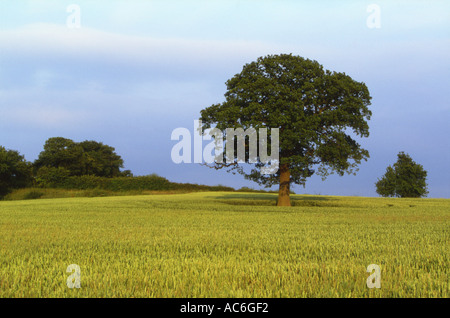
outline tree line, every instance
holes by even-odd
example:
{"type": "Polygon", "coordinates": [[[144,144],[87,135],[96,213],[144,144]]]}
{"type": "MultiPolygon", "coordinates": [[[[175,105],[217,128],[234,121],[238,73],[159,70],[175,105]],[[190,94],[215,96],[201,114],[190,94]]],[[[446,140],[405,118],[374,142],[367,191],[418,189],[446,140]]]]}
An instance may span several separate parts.
{"type": "Polygon", "coordinates": [[[43,150],[34,162],[29,162],[16,150],[8,150],[0,145],[0,195],[4,195],[13,189],[31,186],[35,186],[46,187],[59,184],[70,177],[87,175],[104,178],[125,177],[132,177],[131,170],[121,170],[124,165],[123,159],[115,152],[115,148],[97,141],[88,140],[81,142],[76,142],[70,139],[59,137],[52,137],[45,142],[43,150]]]}
{"type": "Polygon", "coordinates": [[[134,176],[130,170],[121,170],[124,165],[123,159],[115,152],[115,148],[96,141],[75,142],[69,139],[60,137],[52,137],[45,142],[43,150],[34,162],[29,162],[16,150],[9,150],[4,147],[0,146],[0,198],[15,189],[31,187],[46,188],[74,189],[79,190],[97,189],[116,192],[149,190],[154,191],[235,191],[234,188],[220,185],[214,186],[201,185],[190,183],[181,183],[171,182],[165,178],[154,174],[143,176],[134,176]]]}
{"type": "MultiPolygon", "coordinates": [[[[191,190],[234,191],[232,187],[218,186],[204,186],[193,184],[179,184],[170,182],[165,178],[155,175],[134,177],[130,170],[120,171],[124,164],[123,159],[116,153],[114,148],[97,141],[85,141],[78,143],[62,137],[55,137],[47,140],[43,150],[34,162],[28,162],[17,150],[8,150],[0,145],[0,198],[14,189],[35,186],[46,188],[56,187],[70,189],[88,189],[99,188],[112,191],[135,190],[191,190]]],[[[386,197],[422,197],[428,194],[426,179],[427,173],[423,166],[413,161],[407,153],[399,152],[397,162],[387,167],[386,172],[375,184],[377,194],[386,197]]]]}

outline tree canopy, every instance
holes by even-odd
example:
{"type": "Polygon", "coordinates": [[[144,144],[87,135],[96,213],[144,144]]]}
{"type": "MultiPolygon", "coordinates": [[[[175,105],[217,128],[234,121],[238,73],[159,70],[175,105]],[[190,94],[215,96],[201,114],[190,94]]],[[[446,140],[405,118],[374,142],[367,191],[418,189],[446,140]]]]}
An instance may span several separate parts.
{"type": "Polygon", "coordinates": [[[1,146],[0,147],[0,197],[6,194],[12,189],[23,187],[27,186],[31,181],[31,164],[25,160],[23,156],[17,151],[13,150],[8,150],[1,146]]]}
{"type": "Polygon", "coordinates": [[[336,172],[340,175],[355,172],[358,164],[370,157],[369,153],[356,142],[352,134],[361,137],[369,137],[369,127],[367,122],[370,118],[371,112],[368,108],[371,98],[366,85],[362,82],[357,82],[344,73],[327,71],[316,61],[289,54],[265,56],[245,65],[241,71],[226,82],[225,102],[202,109],[200,118],[204,129],[215,127],[223,131],[227,128],[269,128],[279,128],[279,169],[277,173],[269,175],[260,173],[264,164],[260,161],[253,164],[250,173],[237,163],[214,163],[216,169],[228,167],[242,174],[248,179],[269,187],[276,184],[280,184],[278,201],[278,205],[290,205],[289,193],[291,183],[305,185],[306,179],[317,173],[324,178],[330,173],[336,172]]]}
{"type": "Polygon", "coordinates": [[[417,198],[426,196],[428,193],[426,179],[427,175],[427,171],[424,170],[423,166],[413,161],[411,157],[403,152],[400,152],[397,156],[397,162],[392,166],[388,166],[383,177],[376,182],[376,192],[380,195],[386,197],[410,197],[417,198]]]}
{"type": "Polygon", "coordinates": [[[34,163],[35,169],[50,168],[59,169],[59,174],[66,174],[70,176],[93,175],[101,177],[114,177],[122,175],[120,169],[123,168],[123,161],[121,157],[115,153],[115,149],[100,142],[92,141],[75,142],[69,139],[58,137],[48,138],[44,146],[44,150],[40,153],[38,158],[34,163]]]}
{"type": "Polygon", "coordinates": [[[121,174],[120,168],[123,168],[124,163],[121,157],[115,153],[115,148],[104,144],[100,142],[92,141],[84,141],[79,144],[83,150],[85,155],[85,163],[84,174],[100,176],[107,177],[113,177],[120,176],[121,174]]]}

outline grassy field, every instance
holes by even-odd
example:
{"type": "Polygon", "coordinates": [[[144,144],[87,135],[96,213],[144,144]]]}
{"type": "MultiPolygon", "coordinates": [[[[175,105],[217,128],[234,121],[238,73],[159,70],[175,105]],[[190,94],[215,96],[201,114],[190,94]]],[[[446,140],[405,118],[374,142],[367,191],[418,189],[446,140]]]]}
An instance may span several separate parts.
{"type": "Polygon", "coordinates": [[[0,202],[0,297],[361,297],[449,297],[450,200],[436,199],[393,199],[294,195],[293,199],[295,206],[290,208],[274,207],[276,194],[205,192],[203,193],[105,197],[99,198],[66,198],[0,202]],[[368,289],[366,282],[369,275],[365,270],[370,263],[381,266],[381,288],[368,289]],[[81,272],[81,288],[69,289],[65,282],[70,275],[65,269],[71,264],[79,264],[81,272]]]}

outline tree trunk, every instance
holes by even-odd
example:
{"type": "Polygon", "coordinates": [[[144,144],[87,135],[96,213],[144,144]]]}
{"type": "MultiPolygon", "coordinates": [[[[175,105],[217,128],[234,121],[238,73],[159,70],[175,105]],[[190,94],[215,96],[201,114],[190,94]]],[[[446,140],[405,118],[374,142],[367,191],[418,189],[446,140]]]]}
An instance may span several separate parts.
{"type": "Polygon", "coordinates": [[[291,206],[290,197],[290,173],[289,168],[287,164],[285,164],[280,167],[280,179],[279,192],[278,197],[277,206],[291,206]]]}

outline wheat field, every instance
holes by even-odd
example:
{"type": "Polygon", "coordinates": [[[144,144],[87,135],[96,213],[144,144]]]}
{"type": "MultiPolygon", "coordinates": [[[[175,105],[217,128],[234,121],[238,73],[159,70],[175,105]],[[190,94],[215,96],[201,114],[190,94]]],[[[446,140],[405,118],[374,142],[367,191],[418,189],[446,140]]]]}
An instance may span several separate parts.
{"type": "Polygon", "coordinates": [[[357,297],[449,297],[449,263],[450,199],[401,199],[292,195],[293,207],[275,207],[276,194],[258,193],[199,192],[200,193],[81,198],[44,199],[0,202],[0,297],[162,297],[166,298],[185,297],[287,297],[357,297]],[[368,288],[367,280],[371,273],[366,270],[371,263],[381,268],[380,288],[368,288]],[[80,288],[69,288],[72,272],[65,272],[70,264],[78,264],[80,288]]]}

